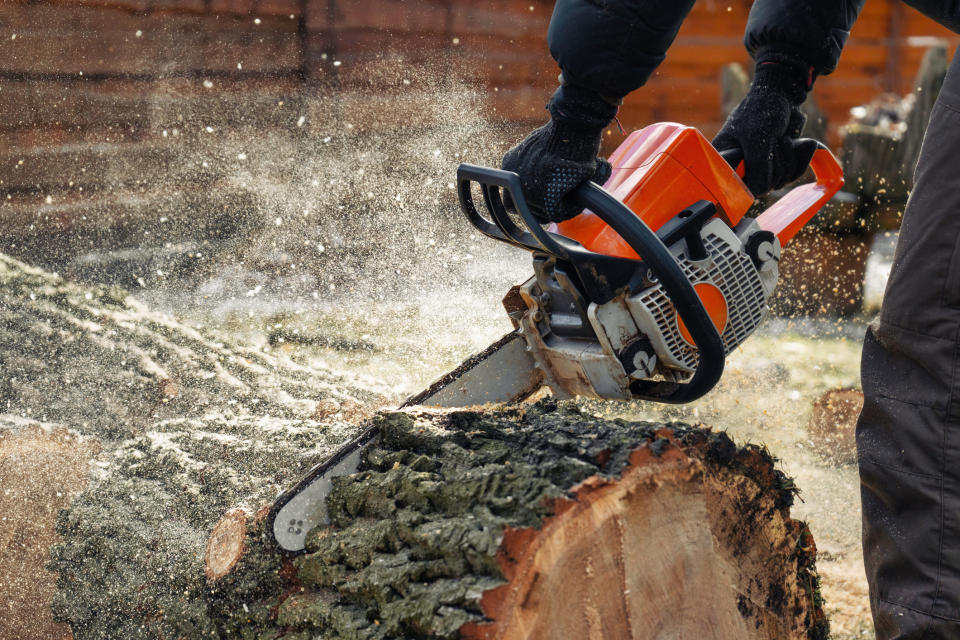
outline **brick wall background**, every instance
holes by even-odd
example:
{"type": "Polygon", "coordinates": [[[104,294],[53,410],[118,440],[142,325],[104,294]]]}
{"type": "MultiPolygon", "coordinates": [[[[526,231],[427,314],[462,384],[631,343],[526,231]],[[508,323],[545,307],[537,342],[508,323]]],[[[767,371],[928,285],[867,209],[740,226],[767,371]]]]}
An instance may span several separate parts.
{"type": "MultiPolygon", "coordinates": [[[[553,3],[532,0],[4,0],[0,12],[0,249],[57,266],[73,264],[92,250],[118,251],[147,246],[179,252],[240,237],[270,218],[261,193],[247,184],[251,173],[282,184],[303,149],[311,149],[336,132],[467,128],[472,121],[494,123],[474,140],[496,157],[521,131],[544,120],[543,105],[556,82],[557,70],[546,52],[545,35],[553,3]],[[257,146],[283,150],[284,159],[242,164],[257,146]],[[445,91],[458,97],[446,104],[445,91]]],[[[740,42],[750,0],[700,0],[663,65],[645,88],[626,100],[620,119],[627,129],[666,119],[692,123],[711,135],[721,123],[719,69],[729,61],[748,62],[740,42]]],[[[896,0],[871,0],[857,24],[836,73],[817,82],[816,96],[831,120],[831,143],[850,108],[883,91],[906,93],[926,45],[934,38],[945,38],[954,46],[959,39],[896,0]]]]}

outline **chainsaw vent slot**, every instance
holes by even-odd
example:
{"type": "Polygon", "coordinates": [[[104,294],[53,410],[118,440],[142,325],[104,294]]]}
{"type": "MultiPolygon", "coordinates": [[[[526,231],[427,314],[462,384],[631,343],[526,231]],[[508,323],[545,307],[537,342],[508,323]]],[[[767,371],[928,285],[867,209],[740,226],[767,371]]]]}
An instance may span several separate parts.
{"type": "MultiPolygon", "coordinates": [[[[761,280],[749,257],[738,249],[739,241],[734,238],[724,238],[730,230],[718,228],[719,220],[706,225],[703,235],[705,246],[712,259],[709,269],[702,269],[686,259],[677,260],[688,279],[693,283],[710,282],[719,288],[726,300],[728,312],[727,324],[721,336],[727,355],[753,332],[763,317],[765,310],[765,298],[761,280]]],[[[684,340],[678,327],[676,310],[660,285],[651,288],[639,298],[639,303],[649,312],[659,334],[650,336],[654,342],[660,342],[666,356],[661,358],[665,365],[687,372],[696,370],[700,353],[684,340]]]]}

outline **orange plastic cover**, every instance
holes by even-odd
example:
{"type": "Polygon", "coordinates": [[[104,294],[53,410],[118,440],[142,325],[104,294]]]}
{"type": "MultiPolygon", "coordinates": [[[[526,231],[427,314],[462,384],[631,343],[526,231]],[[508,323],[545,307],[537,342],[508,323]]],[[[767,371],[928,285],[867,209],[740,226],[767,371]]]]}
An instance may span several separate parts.
{"type": "MultiPolygon", "coordinates": [[[[659,123],[631,133],[609,158],[613,169],[611,177],[603,186],[641,218],[655,231],[687,207],[701,200],[707,200],[718,204],[718,215],[731,227],[737,224],[755,199],[734,171],[699,131],[694,128],[673,123],[659,123]]],[[[617,233],[590,211],[585,212],[557,226],[560,233],[577,241],[592,252],[633,259],[639,257],[617,233]]]]}

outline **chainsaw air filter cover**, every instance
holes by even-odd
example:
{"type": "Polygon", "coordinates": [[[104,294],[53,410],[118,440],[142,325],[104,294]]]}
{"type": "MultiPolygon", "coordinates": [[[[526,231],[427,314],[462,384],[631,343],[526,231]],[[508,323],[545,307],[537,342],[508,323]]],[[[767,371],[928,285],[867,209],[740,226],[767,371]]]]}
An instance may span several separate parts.
{"type": "MultiPolygon", "coordinates": [[[[629,208],[655,232],[687,207],[698,201],[708,201],[716,204],[718,217],[731,228],[736,226],[753,203],[754,197],[731,166],[699,131],[694,128],[674,123],[659,123],[631,133],[609,158],[613,169],[611,176],[603,187],[629,208]]],[[[621,237],[595,214],[587,210],[580,215],[558,225],[558,232],[577,241],[589,250],[608,255],[635,259],[639,257],[621,237]]]]}

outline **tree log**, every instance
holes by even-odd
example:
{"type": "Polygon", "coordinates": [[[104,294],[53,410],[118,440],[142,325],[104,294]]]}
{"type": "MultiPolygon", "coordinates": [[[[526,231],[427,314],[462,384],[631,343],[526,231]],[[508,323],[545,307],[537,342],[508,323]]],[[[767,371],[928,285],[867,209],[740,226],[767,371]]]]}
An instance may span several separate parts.
{"type": "Polygon", "coordinates": [[[471,411],[415,411],[380,414],[383,444],[368,453],[360,472],[337,482],[327,504],[334,522],[309,534],[309,554],[291,562],[265,543],[261,507],[309,466],[358,433],[353,407],[375,396],[321,371],[297,367],[267,354],[236,348],[146,309],[118,290],[74,285],[6,258],[0,260],[1,328],[10,341],[4,359],[3,399],[9,412],[61,418],[77,431],[100,440],[103,447],[88,485],[56,519],[62,542],[51,549],[49,567],[58,573],[53,618],[68,624],[76,640],[146,637],[163,639],[284,637],[369,638],[535,637],[555,632],[570,637],[648,637],[657,624],[665,633],[748,638],[826,638],[818,593],[813,543],[805,526],[788,518],[793,487],[759,448],[738,449],[725,436],[686,426],[608,421],[581,412],[576,405],[550,404],[471,411]],[[94,406],[71,414],[85,400],[94,406]]]}
{"type": "Polygon", "coordinates": [[[209,586],[203,597],[218,631],[223,637],[259,637],[282,632],[294,637],[351,638],[672,638],[676,637],[794,639],[827,637],[814,564],[815,548],[807,526],[789,518],[793,487],[760,447],[737,448],[726,436],[690,426],[601,420],[573,406],[544,401],[528,407],[470,411],[409,411],[382,414],[375,418],[383,433],[381,445],[368,453],[359,473],[337,481],[328,502],[333,524],[310,532],[307,554],[289,564],[262,544],[262,525],[231,511],[211,534],[207,546],[220,546],[225,528],[245,539],[230,543],[231,550],[250,545],[229,571],[209,586]]]}
{"type": "Polygon", "coordinates": [[[198,417],[215,413],[280,416],[296,419],[312,416],[319,402],[330,401],[368,404],[384,401],[376,393],[363,389],[360,383],[329,370],[302,366],[259,349],[227,344],[223,339],[148,308],[119,287],[77,284],[0,254],[0,371],[0,412],[21,413],[42,421],[62,423],[75,428],[82,434],[105,440],[119,440],[146,431],[154,421],[177,417],[198,417]]]}
{"type": "MultiPolygon", "coordinates": [[[[217,517],[246,496],[268,500],[320,455],[357,432],[347,421],[379,401],[379,395],[328,369],[301,366],[259,349],[227,344],[215,335],[155,312],[117,288],[73,283],[0,254],[0,493],[0,638],[61,639],[67,631],[53,619],[70,623],[76,637],[125,638],[143,637],[138,627],[113,623],[140,612],[175,611],[184,594],[175,577],[165,592],[173,605],[145,589],[167,570],[188,572],[203,555],[203,541],[217,517]],[[103,586],[127,568],[141,571],[125,578],[142,586],[143,597],[134,592],[112,595],[103,586]],[[60,567],[57,614],[50,613],[55,577],[46,569],[48,559],[60,567]],[[75,596],[117,608],[92,608],[79,614],[71,608],[75,596]],[[78,565],[101,577],[88,584],[72,580],[78,565]],[[90,616],[100,618],[99,632],[89,631],[90,616]],[[68,541],[50,554],[58,533],[68,541]],[[79,493],[73,510],[57,516],[79,493]],[[75,593],[73,587],[91,589],[91,594],[75,593]]],[[[183,634],[190,638],[203,624],[183,634]]]]}

